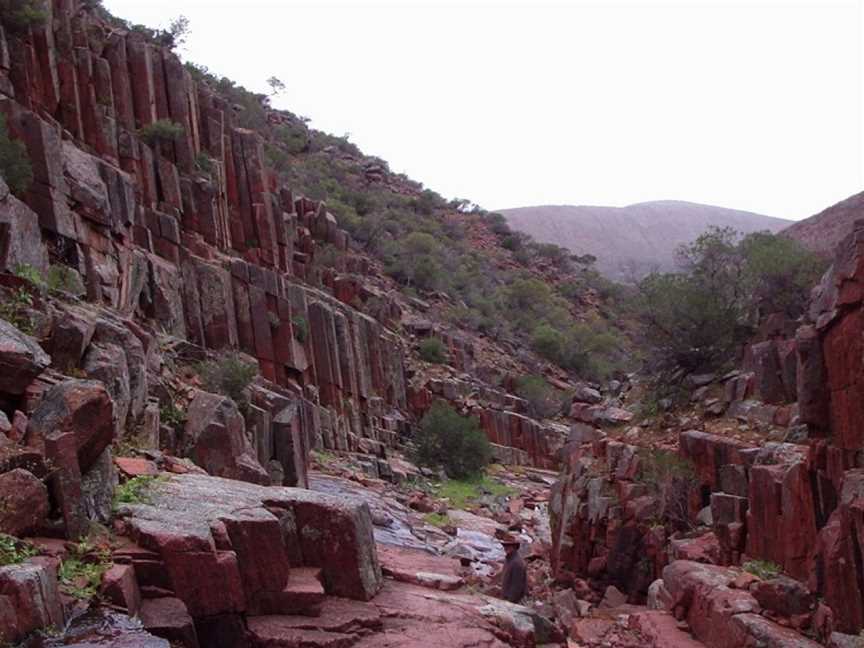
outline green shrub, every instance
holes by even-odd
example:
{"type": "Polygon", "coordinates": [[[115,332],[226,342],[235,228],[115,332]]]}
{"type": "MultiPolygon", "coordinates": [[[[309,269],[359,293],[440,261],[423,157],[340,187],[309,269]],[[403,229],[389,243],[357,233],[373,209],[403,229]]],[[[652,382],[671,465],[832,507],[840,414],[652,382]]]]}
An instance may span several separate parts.
{"type": "Polygon", "coordinates": [[[639,481],[647,486],[659,501],[661,515],[678,528],[685,529],[692,527],[689,517],[689,506],[692,490],[696,484],[696,476],[695,467],[692,462],[668,451],[652,450],[643,453],[640,457],[640,470],[639,481]]]}
{"type": "Polygon", "coordinates": [[[775,563],[769,561],[759,560],[753,560],[743,563],[742,568],[747,572],[754,575],[763,580],[768,580],[779,576],[782,572],[782,568],[775,563]]]}
{"type": "Polygon", "coordinates": [[[246,402],[246,395],[245,391],[258,374],[257,366],[248,362],[239,353],[227,353],[217,359],[200,363],[198,367],[198,372],[207,391],[220,394],[232,399],[236,404],[243,406],[246,402]]]}
{"type": "Polygon", "coordinates": [[[24,196],[32,183],[33,175],[31,163],[25,145],[21,142],[10,137],[5,116],[0,113],[0,174],[13,194],[19,198],[24,196]]]}
{"type": "Polygon", "coordinates": [[[69,554],[62,559],[58,573],[58,578],[60,589],[64,594],[83,601],[91,599],[98,593],[104,573],[111,567],[111,556],[109,551],[96,549],[86,542],[82,542],[73,546],[69,554]]]}
{"type": "Polygon", "coordinates": [[[34,334],[34,324],[27,312],[33,305],[33,296],[26,290],[22,288],[10,292],[8,297],[0,302],[0,319],[6,320],[25,334],[30,335],[34,334]]]}
{"type": "Polygon", "coordinates": [[[472,506],[484,495],[490,495],[494,497],[505,497],[515,493],[514,489],[484,474],[480,473],[464,479],[448,479],[440,483],[435,490],[435,495],[440,498],[448,500],[451,507],[457,509],[466,509],[472,506]]]}
{"type": "Polygon", "coordinates": [[[86,291],[80,275],[70,267],[60,264],[50,266],[45,278],[45,283],[49,291],[58,292],[63,292],[78,296],[84,294],[86,291]]]}
{"type": "Polygon", "coordinates": [[[292,318],[292,326],[294,338],[303,345],[308,338],[309,332],[309,326],[307,320],[303,317],[298,315],[292,318]]]}
{"type": "Polygon", "coordinates": [[[475,419],[462,416],[445,404],[437,401],[420,421],[415,438],[416,448],[416,459],[419,464],[434,468],[443,468],[447,475],[453,478],[463,478],[480,474],[490,461],[492,454],[491,445],[475,419]]]}
{"type": "Polygon", "coordinates": [[[555,389],[541,376],[524,376],[517,379],[516,394],[527,401],[529,415],[536,418],[547,418],[561,414],[565,401],[565,396],[555,389]]]}
{"type": "Polygon", "coordinates": [[[29,544],[12,536],[0,533],[0,567],[14,564],[18,564],[37,554],[36,550],[29,544]]]}
{"type": "Polygon", "coordinates": [[[446,362],[446,348],[442,340],[436,337],[429,337],[420,342],[419,347],[419,355],[423,361],[435,364],[442,364],[446,362]]]}
{"type": "Polygon", "coordinates": [[[0,0],[0,21],[13,31],[18,32],[24,31],[31,27],[43,25],[48,17],[45,0],[0,0]]]}
{"type": "Polygon", "coordinates": [[[113,502],[115,510],[124,504],[147,504],[150,500],[149,489],[163,478],[160,477],[143,475],[131,478],[116,487],[114,494],[113,502]]]}
{"type": "Polygon", "coordinates": [[[208,154],[202,151],[196,156],[195,165],[196,170],[208,177],[212,178],[212,175],[215,169],[214,161],[208,154]]]}
{"type": "Polygon", "coordinates": [[[161,119],[139,129],[138,134],[140,138],[148,144],[152,146],[163,143],[168,143],[176,141],[183,137],[185,130],[183,126],[168,119],[161,119]]]}

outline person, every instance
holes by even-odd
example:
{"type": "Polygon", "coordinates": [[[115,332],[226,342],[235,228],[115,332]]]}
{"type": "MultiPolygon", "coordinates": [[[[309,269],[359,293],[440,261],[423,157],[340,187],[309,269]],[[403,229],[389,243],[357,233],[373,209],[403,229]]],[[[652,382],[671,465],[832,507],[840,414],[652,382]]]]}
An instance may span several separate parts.
{"type": "Polygon", "coordinates": [[[527,569],[519,551],[521,542],[515,537],[507,533],[501,540],[506,555],[504,568],[502,574],[502,598],[512,603],[520,603],[528,593],[527,569]]]}

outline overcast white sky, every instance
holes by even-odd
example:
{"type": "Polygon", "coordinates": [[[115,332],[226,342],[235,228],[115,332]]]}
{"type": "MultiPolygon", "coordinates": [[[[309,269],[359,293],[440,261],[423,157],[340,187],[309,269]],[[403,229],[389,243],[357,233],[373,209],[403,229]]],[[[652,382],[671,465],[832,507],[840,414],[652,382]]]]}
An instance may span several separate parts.
{"type": "Polygon", "coordinates": [[[156,27],[183,13],[193,29],[183,56],[256,91],[266,91],[265,80],[273,74],[286,82],[287,92],[273,103],[311,118],[313,126],[339,135],[348,133],[358,146],[448,197],[468,198],[489,209],[544,204],[625,204],[656,199],[692,200],[799,220],[864,189],[862,73],[862,2],[858,0],[717,0],[473,1],[187,0],[103,0],[117,16],[156,27]]]}

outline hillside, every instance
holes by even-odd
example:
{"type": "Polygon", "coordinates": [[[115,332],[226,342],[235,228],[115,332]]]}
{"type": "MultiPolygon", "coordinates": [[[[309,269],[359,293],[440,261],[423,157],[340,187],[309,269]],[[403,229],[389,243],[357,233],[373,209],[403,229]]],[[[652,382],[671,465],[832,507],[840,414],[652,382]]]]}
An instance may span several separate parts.
{"type": "Polygon", "coordinates": [[[852,196],[838,203],[807,219],[797,222],[781,232],[798,241],[812,251],[827,257],[832,256],[840,242],[854,230],[855,221],[864,218],[864,192],[852,196]]]}
{"type": "Polygon", "coordinates": [[[580,255],[589,254],[597,257],[597,269],[609,278],[628,279],[634,274],[641,276],[655,269],[668,270],[674,268],[676,247],[695,239],[710,226],[730,227],[745,233],[766,230],[776,232],[788,225],[789,221],[748,212],[680,201],[656,201],[631,205],[623,208],[587,206],[543,206],[498,210],[514,229],[527,233],[540,241],[561,245],[580,255]]]}

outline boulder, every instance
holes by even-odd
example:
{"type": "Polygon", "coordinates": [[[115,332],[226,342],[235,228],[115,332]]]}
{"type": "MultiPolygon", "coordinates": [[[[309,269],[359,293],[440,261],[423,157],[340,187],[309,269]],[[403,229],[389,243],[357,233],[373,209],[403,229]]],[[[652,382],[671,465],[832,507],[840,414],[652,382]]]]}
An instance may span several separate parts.
{"type": "Polygon", "coordinates": [[[246,435],[245,422],[234,401],[226,397],[198,390],[189,406],[181,444],[183,455],[188,457],[212,475],[265,485],[270,483],[269,473],[258,461],[254,450],[246,435]]]}
{"type": "Polygon", "coordinates": [[[49,344],[49,348],[53,365],[62,371],[67,372],[78,367],[93,337],[95,330],[95,318],[82,309],[65,307],[58,317],[54,318],[49,344]]]}
{"type": "Polygon", "coordinates": [[[194,623],[185,604],[177,598],[168,597],[144,600],[141,605],[140,618],[146,630],[169,641],[174,645],[179,645],[185,648],[198,648],[199,644],[194,623]]]}
{"type": "Polygon", "coordinates": [[[800,582],[785,576],[781,576],[774,578],[755,582],[749,590],[763,608],[783,617],[791,617],[808,613],[815,607],[816,597],[800,582]]]}
{"type": "Polygon", "coordinates": [[[71,379],[52,386],[44,395],[29,420],[27,430],[27,444],[38,448],[50,438],[69,433],[73,434],[76,440],[79,466],[82,472],[87,472],[114,439],[114,408],[112,400],[104,385],[96,381],[71,379]]]}
{"type": "Polygon", "coordinates": [[[11,394],[22,394],[30,383],[50,365],[51,359],[34,339],[23,333],[7,321],[0,319],[0,392],[5,392],[11,394]]]}
{"type": "Polygon", "coordinates": [[[0,475],[0,533],[16,536],[22,536],[35,533],[43,527],[49,511],[48,491],[44,483],[28,471],[20,468],[0,475]]]}
{"type": "Polygon", "coordinates": [[[23,564],[0,567],[0,641],[15,644],[37,629],[50,627],[59,628],[64,627],[64,614],[57,579],[57,562],[46,559],[33,559],[23,564]]]}

